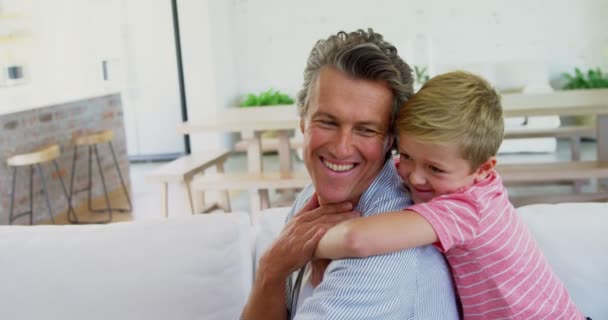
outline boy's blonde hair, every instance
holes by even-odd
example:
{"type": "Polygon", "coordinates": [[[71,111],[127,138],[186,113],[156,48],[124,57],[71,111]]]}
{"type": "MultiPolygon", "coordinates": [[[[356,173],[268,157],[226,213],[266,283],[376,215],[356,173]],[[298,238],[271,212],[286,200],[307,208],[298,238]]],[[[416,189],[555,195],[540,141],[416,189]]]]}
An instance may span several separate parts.
{"type": "Polygon", "coordinates": [[[459,143],[461,150],[461,155],[464,159],[469,161],[473,171],[497,153],[498,149],[502,142],[504,133],[503,114],[499,95],[486,80],[476,75],[462,71],[454,71],[434,77],[425,84],[401,109],[397,118],[396,125],[397,133],[410,135],[424,142],[436,144],[459,143]]]}

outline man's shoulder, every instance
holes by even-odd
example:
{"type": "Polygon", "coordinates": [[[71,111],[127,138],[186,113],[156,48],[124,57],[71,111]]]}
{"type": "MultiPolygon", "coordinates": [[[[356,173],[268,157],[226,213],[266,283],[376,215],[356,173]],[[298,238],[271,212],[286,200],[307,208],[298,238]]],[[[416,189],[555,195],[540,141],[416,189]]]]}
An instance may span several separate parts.
{"type": "MultiPolygon", "coordinates": [[[[405,318],[410,317],[428,319],[430,314],[439,313],[443,315],[442,319],[457,319],[457,314],[451,275],[443,257],[433,246],[423,246],[381,255],[372,256],[365,258],[336,260],[331,262],[327,269],[322,283],[315,293],[319,297],[325,297],[339,295],[346,295],[350,301],[357,301],[369,308],[389,308],[393,314],[397,314],[405,318]],[[441,312],[436,310],[437,306],[442,306],[441,312]]],[[[343,312],[350,312],[350,309],[342,309],[338,306],[331,306],[343,312]]]]}

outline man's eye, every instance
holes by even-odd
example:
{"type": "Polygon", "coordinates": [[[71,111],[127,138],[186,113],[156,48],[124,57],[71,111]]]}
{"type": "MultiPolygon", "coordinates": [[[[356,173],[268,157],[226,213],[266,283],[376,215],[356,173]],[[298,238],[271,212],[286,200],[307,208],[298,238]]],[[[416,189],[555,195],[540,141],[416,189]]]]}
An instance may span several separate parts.
{"type": "Polygon", "coordinates": [[[366,136],[374,136],[377,134],[376,130],[374,130],[369,128],[361,127],[363,128],[358,128],[357,130],[361,135],[366,136]]]}
{"type": "Polygon", "coordinates": [[[326,126],[333,126],[335,123],[333,121],[327,120],[320,120],[318,121],[321,125],[326,126]]]}

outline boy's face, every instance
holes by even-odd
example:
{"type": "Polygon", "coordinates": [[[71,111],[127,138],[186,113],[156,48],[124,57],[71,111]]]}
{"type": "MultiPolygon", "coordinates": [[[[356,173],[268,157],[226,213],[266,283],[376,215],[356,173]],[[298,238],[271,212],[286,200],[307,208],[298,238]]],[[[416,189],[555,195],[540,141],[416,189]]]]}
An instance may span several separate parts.
{"type": "Polygon", "coordinates": [[[496,162],[495,156],[473,171],[469,161],[462,158],[458,145],[454,143],[441,145],[435,144],[423,143],[406,134],[400,134],[398,148],[400,155],[400,161],[398,171],[406,186],[410,191],[415,204],[426,202],[437,196],[453,193],[464,187],[470,186],[479,181],[483,180],[494,167],[496,162]]]}

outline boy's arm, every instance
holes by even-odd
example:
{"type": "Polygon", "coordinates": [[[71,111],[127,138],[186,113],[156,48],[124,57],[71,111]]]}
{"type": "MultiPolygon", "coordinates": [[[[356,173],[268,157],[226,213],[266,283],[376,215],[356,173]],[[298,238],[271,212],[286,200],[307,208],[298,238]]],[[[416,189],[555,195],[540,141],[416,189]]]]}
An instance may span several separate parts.
{"type": "Polygon", "coordinates": [[[322,258],[337,259],[349,257],[364,257],[397,251],[434,243],[438,241],[437,235],[429,222],[416,212],[409,210],[404,210],[348,220],[337,225],[328,230],[322,238],[317,247],[315,253],[315,258],[322,258]]]}

